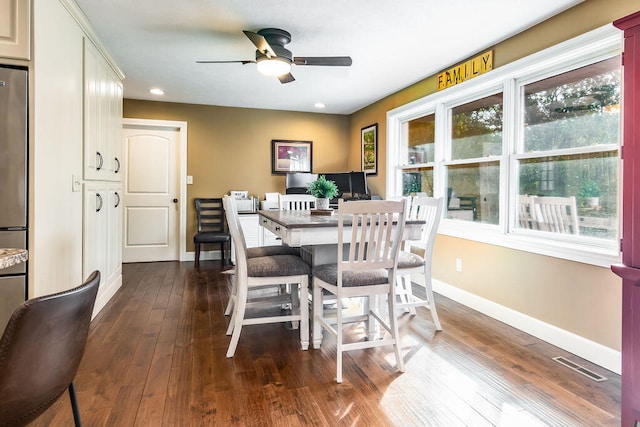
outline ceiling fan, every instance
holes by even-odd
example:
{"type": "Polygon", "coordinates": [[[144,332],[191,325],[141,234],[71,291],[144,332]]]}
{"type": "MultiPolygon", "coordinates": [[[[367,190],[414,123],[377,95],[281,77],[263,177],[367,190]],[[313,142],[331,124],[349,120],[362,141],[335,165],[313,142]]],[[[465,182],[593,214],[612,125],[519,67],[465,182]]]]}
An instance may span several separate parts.
{"type": "Polygon", "coordinates": [[[257,33],[245,30],[243,32],[256,47],[256,51],[255,60],[200,60],[195,62],[200,63],[242,63],[240,64],[256,63],[259,71],[264,74],[277,77],[281,83],[288,83],[296,80],[290,72],[292,64],[299,66],[351,66],[353,60],[348,56],[324,57],[294,57],[290,51],[283,46],[287,44],[291,41],[291,34],[285,30],[274,28],[266,28],[258,31],[257,33]]]}

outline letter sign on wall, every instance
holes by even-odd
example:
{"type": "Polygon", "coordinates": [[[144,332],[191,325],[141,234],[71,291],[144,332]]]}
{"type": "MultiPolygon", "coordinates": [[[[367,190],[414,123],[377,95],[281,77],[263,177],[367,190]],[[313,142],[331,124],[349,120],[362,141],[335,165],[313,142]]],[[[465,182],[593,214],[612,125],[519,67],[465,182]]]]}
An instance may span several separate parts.
{"type": "Polygon", "coordinates": [[[486,52],[459,65],[437,75],[438,87],[438,91],[478,76],[493,69],[493,50],[486,52]]]}

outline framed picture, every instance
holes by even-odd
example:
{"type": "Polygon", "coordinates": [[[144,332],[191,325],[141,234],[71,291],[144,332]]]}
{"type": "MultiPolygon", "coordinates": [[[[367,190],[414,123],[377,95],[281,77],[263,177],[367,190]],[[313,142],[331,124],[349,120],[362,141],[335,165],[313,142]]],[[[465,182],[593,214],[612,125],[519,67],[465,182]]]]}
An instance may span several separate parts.
{"type": "Polygon", "coordinates": [[[276,140],[271,140],[272,146],[271,152],[272,156],[272,174],[282,174],[292,172],[312,172],[312,141],[276,140]]]}
{"type": "Polygon", "coordinates": [[[361,129],[362,159],[362,169],[366,174],[373,175],[377,175],[377,164],[378,160],[377,145],[377,137],[378,123],[370,125],[361,129]]]}

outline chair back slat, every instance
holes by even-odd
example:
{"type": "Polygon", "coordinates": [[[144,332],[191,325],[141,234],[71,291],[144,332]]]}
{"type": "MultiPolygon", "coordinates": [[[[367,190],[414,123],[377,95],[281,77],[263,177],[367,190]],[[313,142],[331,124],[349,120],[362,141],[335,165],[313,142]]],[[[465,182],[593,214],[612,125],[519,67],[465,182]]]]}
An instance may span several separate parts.
{"type": "Polygon", "coordinates": [[[315,197],[311,195],[299,194],[279,194],[279,210],[310,210],[315,208],[315,197]]]}
{"type": "Polygon", "coordinates": [[[236,202],[231,196],[224,196],[222,200],[227,224],[234,246],[236,254],[236,268],[240,277],[246,277],[247,267],[247,248],[245,238],[241,227],[240,226],[236,202]]]}
{"type": "Polygon", "coordinates": [[[558,233],[579,235],[579,230],[576,201],[575,196],[567,197],[543,196],[532,197],[532,215],[536,228],[540,230],[558,233]]]}
{"type": "Polygon", "coordinates": [[[339,199],[338,212],[339,219],[338,268],[338,277],[341,281],[341,272],[349,270],[360,270],[385,268],[394,269],[396,264],[399,246],[404,229],[406,202],[402,201],[353,201],[345,202],[339,199]],[[343,257],[345,243],[348,248],[346,261],[343,257]],[[350,226],[352,231],[347,231],[350,226]]]}
{"type": "Polygon", "coordinates": [[[198,232],[225,232],[225,218],[223,204],[221,198],[195,198],[195,205],[197,216],[197,222],[198,232]]]}
{"type": "MultiPolygon", "coordinates": [[[[422,227],[420,243],[429,254],[432,252],[438,227],[441,219],[444,203],[442,197],[436,198],[425,196],[416,196],[411,199],[411,206],[407,219],[414,220],[421,220],[426,222],[422,227]]],[[[409,241],[405,243],[403,250],[409,251],[411,246],[417,243],[409,241]]]]}

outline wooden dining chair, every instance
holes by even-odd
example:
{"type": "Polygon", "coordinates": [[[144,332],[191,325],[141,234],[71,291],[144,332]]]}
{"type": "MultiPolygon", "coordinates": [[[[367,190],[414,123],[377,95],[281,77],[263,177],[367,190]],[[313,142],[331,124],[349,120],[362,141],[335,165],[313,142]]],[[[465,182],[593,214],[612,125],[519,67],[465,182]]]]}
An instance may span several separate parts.
{"type": "Polygon", "coordinates": [[[532,215],[536,228],[540,230],[564,234],[568,234],[579,235],[579,226],[575,196],[567,197],[543,196],[532,197],[532,215]]]}
{"type": "Polygon", "coordinates": [[[316,349],[320,347],[323,337],[323,331],[327,331],[336,338],[336,382],[342,382],[343,352],[359,349],[389,345],[394,347],[398,371],[404,372],[404,364],[401,355],[395,309],[395,283],[398,255],[405,222],[406,201],[375,200],[346,202],[338,200],[338,231],[337,262],[333,264],[314,266],[313,271],[313,344],[316,349]],[[369,332],[373,319],[391,336],[385,336],[381,339],[351,342],[344,342],[343,327],[347,324],[364,321],[369,332]],[[363,298],[369,302],[365,304],[365,314],[346,316],[344,312],[344,299],[354,297],[363,298]],[[335,316],[324,312],[323,293],[335,296],[336,305],[335,316]],[[385,318],[378,310],[377,298],[386,298],[388,314],[385,318]]]}
{"type": "MultiPolygon", "coordinates": [[[[246,248],[247,258],[255,258],[264,256],[281,255],[299,255],[299,250],[285,245],[268,245],[264,246],[261,246],[246,248]]],[[[234,269],[226,270],[225,273],[232,275],[232,284],[231,295],[235,295],[237,290],[237,283],[234,269]]],[[[232,315],[235,298],[230,297],[224,312],[225,316],[232,315]]],[[[234,219],[239,225],[236,202],[234,198],[230,198],[226,203],[232,203],[234,206],[235,215],[234,219]]],[[[231,335],[233,328],[233,322],[230,322],[227,331],[227,335],[231,335]]],[[[242,240],[246,242],[243,231],[241,226],[239,226],[239,232],[242,236],[242,240]]]]}
{"type": "Polygon", "coordinates": [[[397,307],[407,309],[412,316],[416,314],[415,308],[421,306],[430,309],[433,322],[437,331],[442,330],[436,308],[432,287],[432,276],[431,263],[435,240],[443,209],[443,198],[435,198],[420,196],[412,197],[411,205],[407,219],[426,221],[422,229],[421,241],[405,241],[398,257],[396,291],[398,295],[397,307]],[[416,283],[423,286],[424,297],[413,293],[412,275],[423,275],[423,282],[416,283]]]}
{"type": "Polygon", "coordinates": [[[223,207],[221,198],[194,198],[197,220],[197,232],[194,236],[195,254],[195,261],[194,266],[198,270],[201,248],[202,244],[220,244],[221,256],[224,265],[231,260],[230,254],[231,250],[231,237],[225,226],[225,220],[223,207]],[[227,249],[230,255],[227,258],[227,249]]]}
{"type": "Polygon", "coordinates": [[[311,195],[307,194],[278,194],[278,204],[280,210],[309,210],[315,208],[315,197],[311,195]]]}
{"type": "Polygon", "coordinates": [[[301,348],[307,351],[309,344],[308,279],[310,272],[310,267],[297,255],[272,255],[248,258],[246,244],[237,217],[237,210],[230,196],[225,196],[223,200],[228,226],[233,240],[236,253],[236,265],[235,269],[236,291],[231,296],[233,300],[233,312],[230,321],[233,325],[231,338],[226,357],[233,357],[237,347],[243,326],[284,322],[299,323],[298,327],[300,334],[301,348]],[[248,306],[258,306],[262,308],[276,306],[280,314],[275,315],[262,310],[252,318],[247,311],[248,306]],[[284,295],[281,291],[281,284],[297,284],[297,289],[292,288],[292,292],[284,295]],[[291,303],[291,313],[281,313],[280,308],[283,303],[291,303]],[[255,290],[259,290],[261,294],[254,298],[248,293],[255,290]]]}

